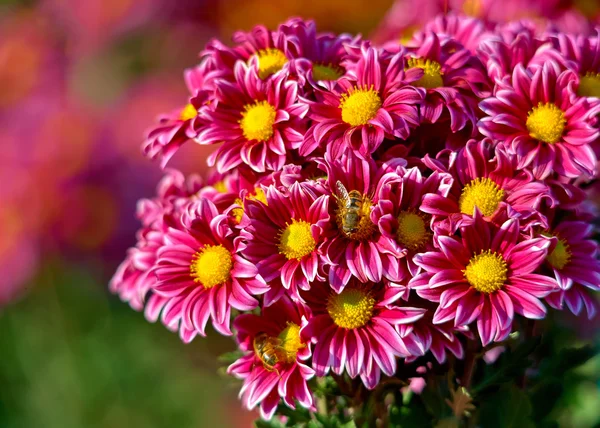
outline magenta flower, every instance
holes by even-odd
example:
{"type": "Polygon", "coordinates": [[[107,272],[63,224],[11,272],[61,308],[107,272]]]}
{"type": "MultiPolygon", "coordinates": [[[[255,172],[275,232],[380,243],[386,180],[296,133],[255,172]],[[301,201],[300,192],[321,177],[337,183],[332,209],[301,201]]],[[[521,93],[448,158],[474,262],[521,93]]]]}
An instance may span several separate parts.
{"type": "Polygon", "coordinates": [[[480,50],[481,57],[486,66],[490,78],[495,82],[499,82],[504,78],[512,75],[513,71],[518,64],[526,68],[541,66],[546,61],[554,61],[562,65],[565,61],[558,51],[554,49],[549,41],[536,38],[535,30],[524,25],[524,23],[518,23],[521,25],[506,27],[498,33],[488,37],[481,43],[480,50]]]}
{"type": "Polygon", "coordinates": [[[587,37],[582,35],[562,34],[558,34],[548,37],[554,46],[566,60],[568,67],[578,74],[579,80],[577,87],[577,95],[583,97],[591,97],[600,98],[600,43],[599,41],[600,29],[596,29],[596,34],[592,37],[587,37]]]}
{"type": "Polygon", "coordinates": [[[480,107],[488,116],[483,118],[479,123],[480,132],[495,141],[505,143],[509,153],[517,156],[519,169],[531,167],[535,177],[541,179],[548,177],[553,172],[568,177],[576,177],[582,174],[593,175],[595,169],[596,157],[590,145],[599,135],[592,122],[599,104],[590,104],[586,98],[573,98],[574,87],[578,81],[577,75],[571,70],[561,72],[558,64],[551,61],[538,68],[527,70],[520,65],[516,66],[512,74],[512,79],[506,78],[497,84],[496,95],[481,102],[480,107]]]}
{"type": "Polygon", "coordinates": [[[240,310],[252,310],[258,306],[258,302],[254,296],[266,293],[268,287],[253,265],[245,259],[241,253],[245,246],[239,238],[235,238],[227,222],[227,216],[219,214],[214,204],[206,199],[201,199],[191,203],[182,217],[181,224],[170,225],[164,238],[165,244],[158,251],[155,271],[158,281],[153,289],[156,293],[169,298],[172,302],[174,322],[179,320],[179,330],[183,341],[189,342],[198,334],[204,336],[206,324],[210,318],[216,330],[225,335],[232,334],[229,328],[231,307],[240,310]]]}
{"type": "Polygon", "coordinates": [[[287,35],[297,47],[297,58],[290,62],[290,74],[297,74],[301,80],[305,79],[310,86],[306,89],[314,88],[324,90],[330,90],[338,79],[345,74],[343,63],[348,58],[347,49],[351,46],[358,46],[361,36],[353,37],[347,34],[336,35],[331,33],[317,33],[315,21],[307,21],[297,18],[293,18],[280,26],[279,31],[287,35]]]}
{"type": "Polygon", "coordinates": [[[244,356],[228,367],[227,372],[245,381],[239,395],[247,409],[251,410],[260,403],[261,416],[268,421],[272,417],[281,399],[288,407],[295,409],[296,401],[305,408],[313,408],[313,398],[307,383],[314,375],[314,370],[301,362],[311,357],[310,344],[303,341],[300,336],[300,330],[305,311],[285,296],[269,307],[263,308],[262,315],[248,314],[241,314],[233,321],[240,349],[245,352],[244,356]]]}
{"type": "Polygon", "coordinates": [[[201,144],[213,144],[222,143],[209,158],[209,165],[215,165],[220,172],[231,170],[243,162],[257,172],[274,171],[281,169],[286,162],[288,153],[292,148],[296,148],[302,142],[305,124],[303,119],[308,109],[306,105],[298,102],[298,86],[296,82],[289,80],[284,73],[280,73],[265,81],[260,79],[255,67],[238,62],[234,68],[235,82],[220,80],[217,85],[214,106],[202,111],[202,124],[198,130],[197,142],[201,144]]]}
{"type": "Polygon", "coordinates": [[[426,310],[416,308],[395,306],[391,304],[397,297],[397,291],[389,288],[385,289],[381,284],[361,284],[354,282],[340,293],[336,293],[325,284],[314,283],[311,290],[302,294],[312,312],[312,317],[302,326],[301,337],[315,343],[312,364],[317,376],[325,376],[330,370],[340,375],[345,369],[352,379],[359,375],[367,388],[372,389],[379,383],[381,372],[391,377],[396,371],[396,357],[407,357],[411,352],[406,348],[396,327],[399,325],[412,323],[422,317],[426,310]]]}
{"type": "Polygon", "coordinates": [[[304,100],[310,107],[309,116],[313,123],[306,133],[299,152],[303,156],[309,155],[319,148],[326,149],[335,159],[349,147],[366,158],[379,147],[385,138],[407,138],[411,129],[419,123],[418,106],[424,97],[424,90],[408,86],[404,75],[405,59],[402,53],[391,56],[383,51],[372,48],[362,47],[356,64],[348,65],[347,74],[338,80],[336,85],[327,91],[319,91],[315,93],[315,100],[304,100]]]}
{"type": "Polygon", "coordinates": [[[310,182],[295,182],[287,191],[279,190],[272,186],[266,190],[266,204],[258,201],[247,200],[244,207],[251,222],[243,236],[249,241],[244,253],[249,261],[256,264],[259,273],[271,286],[271,291],[264,297],[267,306],[285,290],[278,289],[270,282],[277,279],[295,300],[299,298],[297,289],[308,290],[312,281],[325,279],[319,273],[320,258],[319,248],[325,237],[325,231],[329,228],[330,216],[328,210],[330,197],[323,194],[322,187],[310,182]]]}
{"type": "Polygon", "coordinates": [[[406,61],[407,77],[419,76],[412,84],[425,89],[427,94],[420,109],[423,123],[435,123],[439,121],[449,122],[450,129],[454,134],[470,124],[473,130],[478,120],[477,116],[479,97],[490,94],[490,84],[484,68],[478,58],[454,39],[446,37],[439,37],[435,32],[430,32],[423,35],[422,40],[413,48],[409,47],[406,61]]]}
{"type": "Polygon", "coordinates": [[[454,326],[464,326],[476,321],[482,344],[504,340],[510,333],[515,312],[531,320],[545,317],[546,309],[539,299],[546,296],[556,289],[556,282],[549,277],[533,273],[546,258],[550,240],[543,238],[524,239],[520,236],[518,220],[511,219],[498,227],[484,220],[480,213],[476,211],[473,224],[461,228],[461,238],[446,236],[438,237],[439,250],[416,255],[415,262],[424,270],[408,284],[421,298],[440,303],[433,317],[433,324],[440,324],[454,319],[454,326]]]}
{"type": "Polygon", "coordinates": [[[413,46],[419,46],[423,44],[428,34],[432,33],[453,38],[461,44],[473,54],[476,54],[480,43],[485,38],[487,29],[485,23],[479,19],[450,12],[451,13],[437,15],[436,17],[424,25],[423,29],[415,33],[409,44],[413,46]]]}
{"type": "Polygon", "coordinates": [[[144,155],[152,159],[160,159],[160,164],[163,169],[183,144],[197,136],[198,120],[198,110],[207,107],[213,96],[211,83],[223,74],[218,70],[213,70],[205,63],[192,69],[187,69],[184,74],[185,80],[190,96],[187,104],[173,111],[162,115],[158,118],[159,124],[150,130],[142,147],[144,155]]]}
{"type": "MultiPolygon", "coordinates": [[[[446,360],[448,350],[458,359],[462,359],[464,355],[464,351],[463,346],[457,334],[460,333],[472,340],[471,334],[466,326],[462,326],[456,327],[452,321],[439,324],[433,324],[432,311],[427,311],[424,316],[410,325],[403,325],[399,326],[400,334],[406,335],[405,329],[411,329],[411,334],[406,337],[412,337],[414,342],[422,347],[423,354],[429,350],[439,363],[443,364],[446,360]]],[[[411,356],[406,358],[406,362],[411,362],[417,359],[417,356],[411,356]]],[[[406,342],[406,338],[402,339],[406,342]]]]}
{"type": "MultiPolygon", "coordinates": [[[[337,203],[330,205],[331,216],[335,221],[337,227],[331,230],[321,248],[329,282],[333,289],[340,292],[353,276],[364,282],[380,282],[383,278],[396,283],[402,279],[403,271],[399,270],[398,253],[388,246],[390,241],[382,237],[374,220],[373,209],[378,203],[379,189],[381,178],[389,169],[390,165],[377,166],[373,160],[362,160],[350,151],[340,159],[330,161],[328,155],[321,166],[327,173],[326,187],[330,194],[335,196],[337,203]],[[340,195],[338,181],[349,196],[340,195]],[[352,205],[351,210],[348,209],[348,203],[352,205]]],[[[403,161],[398,165],[404,165],[403,161]]]]}
{"type": "Polygon", "coordinates": [[[400,167],[393,173],[386,174],[382,177],[379,188],[377,205],[373,209],[373,220],[378,226],[381,237],[378,244],[385,247],[394,256],[398,271],[407,272],[410,277],[415,276],[420,270],[418,266],[414,264],[413,258],[416,253],[433,249],[433,234],[430,227],[432,217],[421,210],[424,197],[429,194],[438,195],[442,198],[446,198],[452,185],[452,178],[449,174],[437,172],[432,173],[429,177],[424,177],[419,169],[415,167],[408,169],[400,167]]]}
{"type": "Polygon", "coordinates": [[[578,315],[581,311],[584,306],[590,320],[597,312],[597,302],[589,295],[589,291],[600,291],[600,262],[597,258],[598,252],[598,243],[591,239],[594,229],[592,225],[582,221],[562,221],[555,227],[543,235],[556,237],[556,244],[546,258],[546,266],[551,269],[560,288],[559,291],[546,297],[546,301],[553,307],[557,309],[562,309],[564,301],[571,312],[578,315]]]}
{"type": "Polygon", "coordinates": [[[545,199],[551,205],[555,205],[550,190],[543,182],[535,180],[531,172],[526,170],[518,171],[515,156],[509,156],[502,147],[494,147],[488,139],[480,141],[470,140],[466,147],[450,158],[449,166],[439,161],[426,161],[433,170],[452,174],[453,184],[447,196],[436,193],[425,195],[421,210],[433,216],[437,226],[452,233],[461,225],[471,221],[476,207],[485,218],[499,224],[505,220],[507,207],[510,217],[519,217],[521,228],[545,222],[545,218],[537,212],[545,199]]]}

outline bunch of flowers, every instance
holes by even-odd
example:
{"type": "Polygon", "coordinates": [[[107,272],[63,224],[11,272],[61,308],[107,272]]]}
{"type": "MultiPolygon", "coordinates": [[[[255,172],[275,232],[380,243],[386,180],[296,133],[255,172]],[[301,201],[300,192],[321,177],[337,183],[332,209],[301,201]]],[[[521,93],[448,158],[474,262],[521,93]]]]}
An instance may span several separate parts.
{"type": "Polygon", "coordinates": [[[244,381],[239,395],[247,409],[259,407],[262,418],[271,419],[277,410],[293,421],[291,410],[300,405],[311,416],[332,413],[338,400],[327,398],[328,387],[353,400],[340,418],[366,417],[365,397],[375,396],[374,418],[388,420],[382,390],[445,367],[455,404],[461,393],[464,406],[451,406],[458,419],[471,409],[468,392],[475,356],[530,330],[528,321],[545,318],[549,307],[592,318],[598,310],[593,294],[600,289],[600,262],[583,185],[597,177],[598,122],[600,83],[599,38],[560,34],[525,21],[494,26],[474,18],[439,17],[403,45],[394,39],[378,47],[360,37],[317,32],[314,22],[292,19],[273,31],[260,26],[248,33],[235,33],[231,48],[214,39],[202,50],[200,64],[184,73],[191,96],[178,110],[164,115],[144,143],[144,153],[164,166],[183,144],[215,145],[208,162],[214,171],[205,179],[168,170],[154,198],[140,201],[137,214],[142,223],[136,243],[114,277],[109,288],[152,321],[160,320],[186,343],[207,333],[208,323],[219,333],[235,337],[240,353],[227,372],[244,381]]]}

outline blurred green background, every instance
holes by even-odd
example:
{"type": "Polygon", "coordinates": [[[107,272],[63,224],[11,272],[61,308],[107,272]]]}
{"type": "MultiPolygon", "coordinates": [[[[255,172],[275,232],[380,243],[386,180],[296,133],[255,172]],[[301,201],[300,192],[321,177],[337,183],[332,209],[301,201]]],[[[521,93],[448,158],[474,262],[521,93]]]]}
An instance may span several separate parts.
{"type": "MultiPolygon", "coordinates": [[[[258,414],[243,410],[236,397],[240,384],[225,376],[218,355],[234,349],[234,342],[213,332],[187,346],[161,325],[153,325],[107,292],[107,283],[128,247],[135,243],[135,203],[138,198],[152,196],[161,171],[139,153],[143,134],[158,114],[186,103],[182,69],[194,65],[199,51],[212,36],[228,40],[233,31],[262,23],[272,27],[293,15],[316,19],[320,29],[369,35],[392,4],[392,0],[333,0],[311,3],[300,0],[84,0],[4,0],[0,2],[0,236],[0,386],[0,428],[247,427],[258,414]]],[[[570,375],[566,394],[554,413],[562,427],[591,427],[600,424],[599,374],[600,358],[596,358],[570,375]]],[[[560,340],[571,344],[577,336],[590,342],[598,333],[598,323],[561,315],[555,317],[560,340]]],[[[204,172],[207,149],[192,144],[176,156],[173,165],[187,172],[204,172]]]]}

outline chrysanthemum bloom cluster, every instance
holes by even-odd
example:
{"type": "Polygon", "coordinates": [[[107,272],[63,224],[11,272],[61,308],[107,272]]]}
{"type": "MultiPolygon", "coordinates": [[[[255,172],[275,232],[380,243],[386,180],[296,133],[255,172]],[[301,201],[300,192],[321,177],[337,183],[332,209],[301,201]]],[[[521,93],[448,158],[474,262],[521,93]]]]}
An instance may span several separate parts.
{"type": "Polygon", "coordinates": [[[143,225],[135,245],[113,279],[111,289],[151,321],[159,319],[186,342],[206,334],[208,323],[222,335],[234,335],[243,354],[228,370],[244,382],[240,395],[248,409],[259,405],[263,418],[271,418],[280,402],[315,410],[311,379],[332,373],[360,379],[369,390],[396,373],[398,366],[432,353],[441,365],[449,353],[462,359],[467,341],[500,342],[520,327],[517,318],[542,319],[550,307],[594,316],[597,309],[593,292],[600,289],[600,265],[582,184],[596,178],[600,81],[599,38],[536,31],[535,25],[525,22],[494,26],[476,19],[456,17],[435,19],[404,45],[392,40],[379,47],[358,37],[317,32],[314,23],[294,18],[273,31],[260,26],[248,33],[235,33],[231,48],[215,40],[206,45],[199,65],[185,73],[191,97],[150,131],[143,151],[164,165],[182,144],[216,145],[208,164],[215,168],[205,182],[171,170],[160,184],[156,198],[140,202],[138,213],[143,225]]]}

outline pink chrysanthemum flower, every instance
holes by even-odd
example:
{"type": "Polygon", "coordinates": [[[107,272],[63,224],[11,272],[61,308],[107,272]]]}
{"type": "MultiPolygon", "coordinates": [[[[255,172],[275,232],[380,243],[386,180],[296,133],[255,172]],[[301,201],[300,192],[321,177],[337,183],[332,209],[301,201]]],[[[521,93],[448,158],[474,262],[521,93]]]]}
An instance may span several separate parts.
{"type": "Polygon", "coordinates": [[[425,195],[432,193],[446,199],[452,184],[452,177],[447,173],[434,172],[428,177],[424,177],[417,167],[406,169],[401,167],[397,169],[395,173],[389,173],[383,176],[379,186],[378,201],[373,210],[373,220],[378,226],[381,236],[379,240],[379,245],[385,246],[396,258],[397,263],[401,265],[397,270],[407,271],[411,278],[419,272],[419,267],[413,263],[413,258],[416,253],[433,249],[433,234],[430,226],[432,218],[420,209],[425,195]]]}
{"type": "Polygon", "coordinates": [[[548,177],[553,171],[565,177],[577,177],[582,174],[594,175],[596,157],[590,145],[599,135],[592,122],[598,105],[589,103],[585,98],[573,99],[573,90],[578,81],[577,75],[572,70],[562,71],[556,62],[546,62],[543,66],[532,70],[527,70],[517,64],[512,74],[512,80],[507,78],[498,83],[495,95],[480,103],[480,108],[488,115],[479,122],[480,132],[497,142],[502,142],[507,146],[509,153],[517,156],[519,169],[531,167],[536,178],[542,179],[548,177]]]}
{"type": "Polygon", "coordinates": [[[234,321],[239,347],[246,354],[227,368],[229,373],[245,381],[239,395],[247,409],[251,410],[260,403],[261,416],[268,420],[272,418],[281,398],[288,407],[295,409],[296,401],[305,408],[313,408],[313,397],[306,382],[314,376],[314,370],[301,362],[311,357],[310,344],[303,341],[300,336],[300,329],[305,311],[285,296],[269,307],[263,308],[262,315],[248,314],[240,314],[234,321]]]}
{"type": "Polygon", "coordinates": [[[455,326],[467,325],[476,321],[482,345],[505,339],[511,331],[513,318],[515,313],[531,319],[539,319],[545,317],[546,309],[539,299],[546,296],[557,288],[553,278],[533,273],[545,259],[550,241],[544,238],[523,239],[519,233],[519,224],[517,220],[508,220],[499,227],[485,221],[477,210],[473,223],[461,229],[461,238],[446,236],[438,237],[439,250],[416,255],[415,262],[424,270],[408,284],[421,297],[440,304],[433,317],[433,324],[440,324],[454,319],[455,326]]]}
{"type": "Polygon", "coordinates": [[[592,37],[586,37],[582,35],[560,34],[553,35],[549,37],[555,48],[559,51],[562,56],[568,60],[567,66],[579,75],[579,82],[577,86],[577,95],[583,97],[591,97],[600,98],[600,29],[596,29],[596,34],[592,37]]]}
{"type": "Polygon", "coordinates": [[[151,159],[159,159],[161,167],[165,168],[169,161],[182,145],[197,135],[196,128],[200,125],[195,123],[198,117],[198,110],[204,108],[210,103],[212,97],[211,82],[222,75],[218,70],[212,70],[204,63],[195,68],[186,70],[184,74],[186,85],[190,93],[190,97],[186,105],[171,112],[162,115],[158,118],[159,124],[150,130],[142,146],[143,154],[151,159]]]}
{"type": "Polygon", "coordinates": [[[345,72],[343,65],[344,60],[348,57],[347,50],[349,46],[358,46],[361,36],[353,37],[347,34],[336,35],[329,33],[317,33],[315,21],[305,21],[298,18],[294,18],[281,25],[279,30],[290,38],[297,47],[298,58],[290,63],[290,73],[298,75],[300,79],[305,79],[311,87],[328,91],[345,72]]]}
{"type": "MultiPolygon", "coordinates": [[[[402,279],[404,271],[399,269],[398,254],[388,247],[388,239],[383,239],[375,222],[372,210],[378,203],[379,187],[382,175],[395,169],[390,165],[377,166],[373,160],[362,160],[350,151],[340,159],[330,161],[328,157],[321,166],[327,173],[326,187],[337,203],[330,203],[330,211],[337,227],[333,228],[321,248],[329,282],[332,288],[338,292],[342,290],[353,275],[362,282],[380,282],[384,278],[392,282],[398,282],[402,279]]],[[[404,162],[397,161],[399,166],[403,166],[404,162]]]]}
{"type": "Polygon", "coordinates": [[[454,180],[450,191],[446,196],[436,193],[426,194],[421,210],[433,216],[438,226],[451,233],[459,226],[471,221],[476,207],[486,219],[499,223],[505,220],[507,206],[511,217],[519,217],[521,227],[546,220],[537,213],[543,200],[547,199],[549,204],[553,205],[550,189],[542,182],[536,180],[528,170],[518,170],[515,158],[508,155],[502,147],[494,147],[488,139],[478,141],[472,140],[455,155],[451,155],[447,165],[437,160],[425,160],[432,170],[450,173],[454,180]]]}
{"type": "Polygon", "coordinates": [[[596,292],[600,291],[600,262],[598,258],[598,243],[591,239],[594,229],[592,225],[581,221],[563,221],[549,231],[542,234],[546,236],[556,237],[557,242],[546,258],[546,265],[553,273],[561,290],[546,297],[546,301],[554,308],[561,309],[564,302],[574,315],[579,315],[584,306],[589,319],[593,318],[597,311],[598,304],[588,292],[592,291],[596,292]]]}
{"type": "Polygon", "coordinates": [[[268,305],[288,289],[292,298],[298,299],[298,289],[307,290],[315,279],[324,280],[319,273],[320,260],[319,247],[325,238],[324,233],[329,227],[330,217],[328,210],[330,197],[323,194],[323,189],[315,183],[307,182],[300,183],[296,182],[287,191],[279,190],[272,186],[266,190],[266,203],[250,200],[246,201],[245,209],[251,222],[243,234],[249,243],[244,252],[249,261],[256,264],[259,272],[267,282],[271,284],[271,290],[265,296],[265,304],[268,305]],[[277,288],[270,282],[274,280],[280,281],[285,289],[277,288]]]}
{"type": "Polygon", "coordinates": [[[240,239],[235,237],[227,222],[227,216],[219,214],[214,204],[206,199],[199,199],[188,207],[181,220],[181,224],[170,225],[164,237],[165,245],[158,250],[155,272],[158,282],[153,289],[157,294],[170,298],[173,309],[173,322],[179,321],[179,330],[183,341],[189,342],[198,334],[204,336],[206,324],[210,318],[216,330],[225,335],[230,335],[230,315],[231,307],[240,310],[252,310],[258,306],[258,302],[254,296],[265,293],[269,288],[257,271],[256,267],[246,260],[241,253],[245,246],[240,239]]]}
{"type": "Polygon", "coordinates": [[[454,39],[447,37],[439,37],[434,31],[424,34],[422,41],[413,48],[409,47],[406,63],[407,75],[411,77],[417,73],[419,78],[411,84],[426,89],[427,94],[420,108],[423,123],[435,123],[441,120],[448,121],[451,132],[456,133],[469,124],[474,129],[478,119],[477,115],[479,96],[489,95],[490,89],[490,84],[484,68],[479,59],[454,39]]]}
{"type": "Polygon", "coordinates": [[[546,61],[551,60],[560,64],[564,64],[564,59],[557,50],[553,49],[552,45],[549,41],[536,38],[534,30],[524,26],[519,26],[516,28],[512,26],[489,37],[481,43],[479,52],[482,60],[486,66],[488,74],[491,80],[495,82],[500,81],[507,76],[511,76],[515,67],[519,64],[526,68],[533,66],[540,66],[546,61]]]}
{"type": "Polygon", "coordinates": [[[409,44],[413,46],[420,46],[425,40],[428,34],[434,33],[440,36],[447,36],[456,40],[473,54],[476,54],[479,44],[486,34],[486,27],[484,22],[476,18],[460,15],[451,12],[447,14],[440,14],[426,24],[423,29],[415,33],[409,44]]]}
{"type": "Polygon", "coordinates": [[[347,75],[340,78],[331,90],[315,92],[316,100],[305,100],[310,107],[309,116],[313,123],[306,133],[299,153],[304,156],[311,154],[318,148],[326,149],[335,159],[349,147],[363,157],[367,157],[379,147],[385,138],[407,138],[411,129],[419,123],[418,106],[424,97],[424,90],[408,86],[404,75],[405,59],[402,53],[391,56],[374,48],[362,47],[356,64],[348,66],[347,75]]]}
{"type": "Polygon", "coordinates": [[[303,119],[308,109],[306,105],[298,101],[298,84],[288,79],[284,73],[280,73],[265,81],[261,80],[255,67],[238,62],[235,67],[235,82],[219,81],[217,85],[214,107],[203,110],[202,124],[198,130],[197,142],[201,144],[213,144],[222,143],[209,158],[209,166],[215,165],[220,172],[231,170],[243,162],[257,172],[274,171],[281,169],[286,162],[288,151],[298,146],[302,140],[305,126],[303,119]]]}
{"type": "Polygon", "coordinates": [[[426,310],[409,307],[401,307],[390,304],[397,298],[398,290],[385,288],[380,284],[361,284],[354,282],[338,294],[325,284],[314,284],[310,291],[303,294],[312,312],[312,316],[302,328],[300,336],[316,344],[314,350],[312,364],[317,376],[325,376],[330,370],[340,375],[345,369],[352,379],[359,375],[367,388],[372,389],[379,383],[381,372],[391,377],[396,371],[396,357],[407,357],[411,352],[406,348],[396,327],[402,324],[409,324],[422,317],[426,310]]]}
{"type": "MultiPolygon", "coordinates": [[[[446,360],[448,350],[457,358],[462,359],[464,355],[464,351],[463,346],[457,334],[459,333],[472,339],[471,334],[467,326],[462,326],[456,327],[452,321],[434,325],[432,316],[434,311],[427,311],[424,316],[410,325],[403,325],[399,326],[401,335],[406,335],[405,329],[410,329],[411,334],[406,337],[413,337],[414,342],[422,347],[423,354],[429,350],[439,363],[443,364],[446,360]]],[[[416,360],[418,356],[411,356],[406,358],[407,363],[416,360]]],[[[417,306],[424,306],[420,304],[417,306]]]]}

